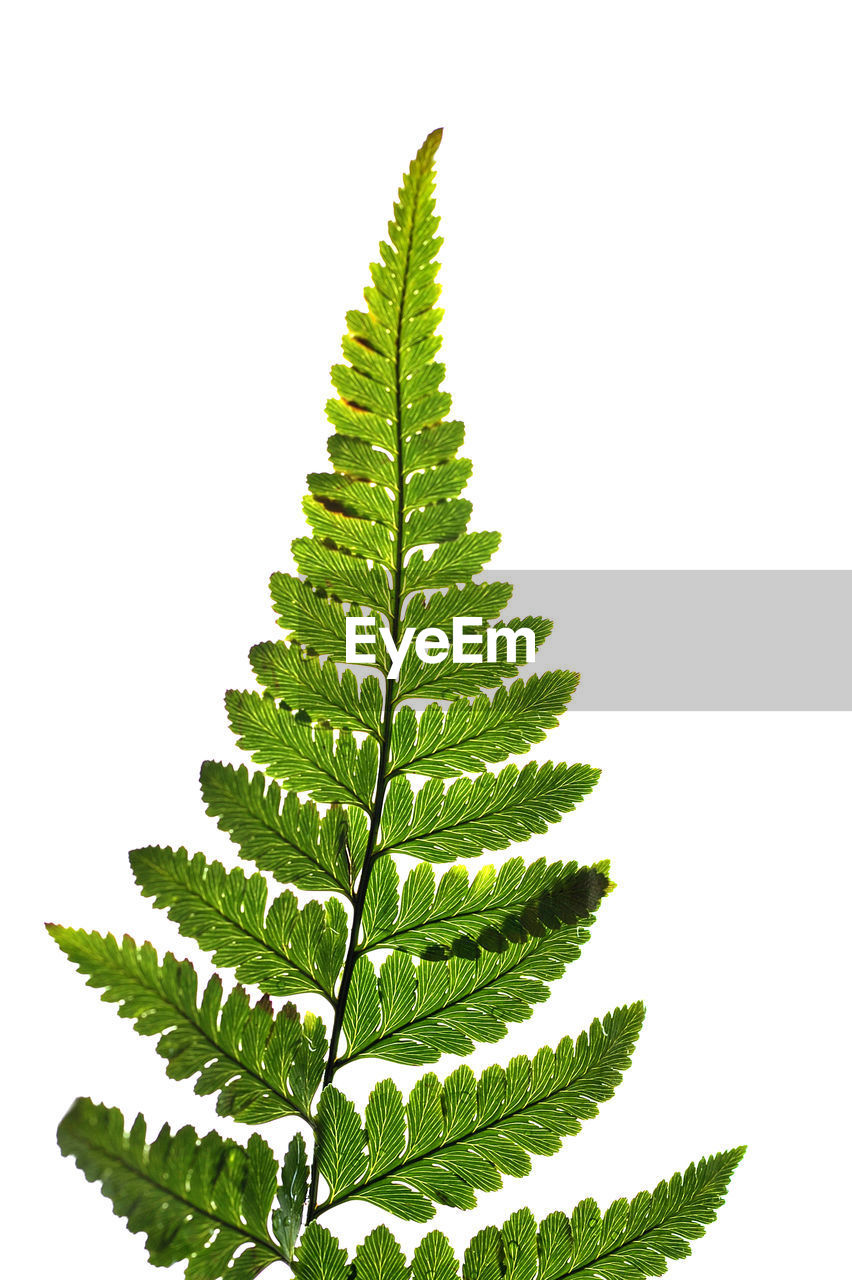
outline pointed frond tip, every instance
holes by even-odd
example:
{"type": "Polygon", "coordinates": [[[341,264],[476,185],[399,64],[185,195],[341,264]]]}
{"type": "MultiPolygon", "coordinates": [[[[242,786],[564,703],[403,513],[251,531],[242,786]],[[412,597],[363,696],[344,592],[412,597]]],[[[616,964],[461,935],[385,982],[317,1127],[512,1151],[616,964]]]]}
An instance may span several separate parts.
{"type": "Polygon", "coordinates": [[[413,163],[417,165],[422,169],[428,169],[432,167],[443,137],[443,127],[438,127],[429,133],[419,149],[413,163]]]}

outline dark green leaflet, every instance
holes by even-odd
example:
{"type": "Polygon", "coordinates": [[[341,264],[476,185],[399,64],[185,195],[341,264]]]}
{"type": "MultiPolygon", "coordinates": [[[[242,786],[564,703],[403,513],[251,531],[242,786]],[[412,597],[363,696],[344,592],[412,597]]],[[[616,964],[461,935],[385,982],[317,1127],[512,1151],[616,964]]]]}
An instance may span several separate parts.
{"type": "MultiPolygon", "coordinates": [[[[555,1211],[537,1223],[528,1208],[515,1213],[499,1228],[491,1226],[476,1233],[465,1252],[462,1269],[445,1234],[432,1230],[413,1251],[411,1280],[458,1280],[461,1271],[462,1280],[566,1280],[570,1275],[591,1280],[636,1280],[663,1275],[669,1261],[689,1257],[692,1243],[701,1238],[723,1204],[731,1177],[746,1151],[740,1147],[705,1159],[658,1185],[653,1193],[642,1192],[632,1200],[616,1200],[604,1213],[592,1199],[581,1202],[570,1214],[555,1211]]],[[[406,1280],[409,1273],[400,1246],[388,1229],[382,1225],[370,1233],[355,1252],[355,1280],[406,1280]]],[[[344,1280],[348,1274],[346,1255],[335,1238],[317,1223],[312,1223],[303,1241],[310,1280],[328,1277],[344,1280]],[[319,1269],[320,1258],[328,1266],[326,1271],[319,1269]]]]}
{"type": "Polygon", "coordinates": [[[193,937],[203,949],[212,953],[216,964],[233,967],[239,980],[257,985],[270,996],[287,996],[304,992],[320,993],[334,1003],[334,988],[343,962],[347,925],[345,912],[335,897],[325,905],[315,901],[300,906],[294,894],[286,892],[274,897],[267,913],[267,883],[261,875],[245,876],[240,867],[228,873],[220,863],[208,863],[200,853],[191,858],[185,850],[150,848],[131,853],[131,864],[143,895],[153,897],[155,906],[165,909],[184,935],[193,937]]]}
{"type": "Polygon", "coordinates": [[[201,770],[202,792],[208,814],[219,819],[218,825],[238,844],[243,857],[254,862],[262,870],[269,870],[278,881],[305,890],[338,890],[350,897],[353,877],[360,871],[366,839],[366,825],[362,811],[332,806],[322,818],[314,802],[302,802],[296,793],[282,793],[277,784],[260,773],[250,775],[244,765],[238,769],[207,760],[201,770]]]}
{"type": "Polygon", "coordinates": [[[436,886],[433,869],[425,862],[414,867],[400,891],[396,864],[389,858],[378,861],[370,881],[365,902],[362,943],[364,949],[387,947],[432,959],[448,959],[453,955],[475,960],[482,950],[503,952],[512,944],[543,936],[550,930],[589,922],[609,887],[608,866],[579,868],[577,864],[547,863],[543,858],[527,866],[520,857],[508,860],[497,873],[493,867],[482,867],[471,883],[465,867],[456,865],[444,873],[436,886]]]}
{"type": "Polygon", "coordinates": [[[468,1055],[476,1043],[494,1043],[506,1034],[508,1025],[529,1019],[535,1004],[544,1002],[550,994],[549,984],[561,977],[567,965],[579,957],[581,947],[589,938],[588,928],[578,924],[512,946],[503,951],[482,951],[476,961],[454,957],[448,962],[416,961],[404,952],[392,952],[377,972],[368,956],[360,956],[354,967],[351,1004],[347,1003],[344,1019],[347,1047],[339,1065],[359,1057],[373,1057],[402,1063],[421,1064],[436,1062],[443,1053],[468,1055]]]}
{"type": "Polygon", "coordinates": [[[446,787],[441,779],[430,779],[415,793],[407,777],[395,777],[388,788],[383,812],[379,852],[401,852],[433,862],[450,862],[459,857],[474,857],[486,850],[504,850],[514,841],[526,841],[531,835],[546,832],[548,824],[556,822],[589,794],[599,779],[600,771],[585,765],[572,766],[530,763],[520,770],[512,763],[495,774],[485,772],[472,779],[463,776],[446,787]]]}
{"type": "Polygon", "coordinates": [[[188,1126],[173,1134],[166,1125],[149,1145],[144,1121],[140,1115],[127,1133],[121,1112],[79,1098],[59,1126],[58,1139],[62,1153],[73,1157],[89,1181],[98,1180],[118,1215],[126,1218],[129,1230],[144,1233],[151,1262],[164,1267],[188,1259],[187,1274],[194,1280],[215,1280],[226,1273],[235,1280],[249,1280],[283,1255],[266,1226],[276,1187],[276,1164],[269,1146],[257,1135],[252,1135],[245,1149],[212,1133],[201,1138],[188,1126]]]}
{"type": "Polygon", "coordinates": [[[51,934],[68,957],[89,979],[89,985],[103,990],[102,999],[118,1004],[121,1017],[132,1018],[139,1034],[160,1036],[156,1052],[168,1062],[167,1075],[178,1080],[198,1076],[195,1091],[203,1095],[218,1092],[217,1112],[247,1123],[263,1123],[292,1114],[310,1118],[313,1097],[318,1088],[327,1050],[323,1024],[309,1012],[302,1023],[295,1006],[289,1003],[276,1015],[267,996],[252,1007],[244,988],[236,986],[224,1000],[222,982],[215,974],[198,1000],[198,978],[192,965],[166,953],[161,963],[149,942],[140,947],[127,935],[119,945],[113,937],[50,926],[51,934]]]}
{"type": "Polygon", "coordinates": [[[611,1097],[629,1063],[645,1010],[637,1005],[615,1011],[574,1041],[566,1036],[555,1050],[541,1049],[532,1061],[522,1055],[511,1060],[506,1069],[491,1066],[478,1081],[469,1066],[458,1067],[441,1086],[435,1075],[425,1075],[414,1088],[406,1106],[393,1080],[382,1081],[371,1094],[366,1111],[366,1148],[360,1120],[351,1103],[333,1087],[325,1089],[320,1100],[319,1167],[330,1192],[319,1213],[348,1199],[365,1199],[404,1218],[425,1221],[433,1216],[435,1203],[470,1209],[476,1205],[476,1190],[499,1190],[503,1174],[521,1178],[530,1172],[529,1154],[555,1154],[563,1137],[580,1131],[581,1122],[597,1114],[598,1103],[611,1097]]]}

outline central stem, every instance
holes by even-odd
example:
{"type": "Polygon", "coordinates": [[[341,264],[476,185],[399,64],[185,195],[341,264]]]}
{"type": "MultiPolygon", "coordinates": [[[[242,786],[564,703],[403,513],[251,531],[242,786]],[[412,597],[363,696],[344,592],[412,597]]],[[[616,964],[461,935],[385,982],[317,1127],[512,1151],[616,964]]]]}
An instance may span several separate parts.
{"type": "MultiPolygon", "coordinates": [[[[353,913],[347,951],[343,967],[329,1044],[329,1051],[322,1083],[323,1090],[332,1082],[339,1063],[338,1054],[346,1002],[358,953],[358,941],[368,885],[375,854],[388,780],[388,767],[393,719],[396,701],[393,681],[387,676],[375,794],[362,869],[353,903],[353,913]]],[[[417,206],[417,191],[415,198],[404,264],[395,343],[396,367],[397,499],[395,560],[392,586],[393,592],[389,623],[394,645],[398,646],[401,626],[404,520],[405,516],[402,423],[403,397],[400,374],[403,319],[417,206]]],[[[317,1132],[314,1145],[306,1218],[307,1223],[315,1219],[318,1195],[319,1137],[317,1132]]]]}
{"type": "MultiPolygon", "coordinates": [[[[329,1051],[322,1083],[323,1089],[331,1083],[338,1065],[339,1046],[347,997],[358,953],[358,940],[370,875],[375,858],[375,851],[388,781],[388,766],[395,699],[393,684],[389,678],[386,683],[385,700],[375,794],[362,870],[353,903],[353,912],[347,951],[343,967],[329,1043],[329,1051]]],[[[394,592],[390,628],[396,645],[399,635],[401,603],[403,499],[402,488],[401,442],[398,462],[399,489],[399,508],[394,592]]],[[[314,1146],[306,1221],[310,1222],[315,1216],[318,1192],[319,1143],[316,1139],[314,1146]]]]}

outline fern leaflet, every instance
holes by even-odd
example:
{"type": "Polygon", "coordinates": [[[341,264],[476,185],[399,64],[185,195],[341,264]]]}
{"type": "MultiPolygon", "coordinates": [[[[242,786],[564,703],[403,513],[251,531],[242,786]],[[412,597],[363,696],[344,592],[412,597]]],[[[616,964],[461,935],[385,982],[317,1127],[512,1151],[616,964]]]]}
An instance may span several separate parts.
{"type": "Polygon", "coordinates": [[[51,925],[48,930],[68,957],[89,979],[88,985],[104,990],[102,999],[119,1005],[120,1016],[133,1019],[139,1035],[160,1036],[156,1052],[168,1062],[167,1074],[176,1080],[198,1076],[194,1091],[203,1095],[218,1092],[217,1113],[247,1123],[263,1123],[292,1114],[311,1121],[311,1105],[321,1078],[327,1047],[323,1023],[309,1012],[302,1023],[294,1005],[288,1004],[276,1015],[267,996],[252,1006],[243,987],[235,987],[223,1002],[223,985],[217,974],[209,980],[199,1003],[197,974],[191,964],[166,953],[161,964],[153,947],[147,942],[140,947],[127,935],[120,944],[112,937],[51,925]]]}
{"type": "Polygon", "coordinates": [[[443,874],[437,886],[431,866],[422,862],[411,871],[399,894],[397,869],[391,858],[377,861],[365,899],[362,946],[365,950],[384,947],[407,951],[434,960],[448,959],[454,955],[476,960],[481,950],[505,951],[510,944],[545,935],[547,930],[590,921],[609,888],[608,866],[578,868],[577,864],[547,863],[543,858],[528,866],[519,858],[512,858],[497,871],[488,865],[480,870],[471,884],[466,868],[456,865],[443,874]]]}
{"type": "Polygon", "coordinates": [[[643,1006],[635,1005],[610,1014],[573,1042],[566,1036],[555,1050],[541,1049],[533,1060],[516,1056],[505,1070],[491,1066],[478,1081],[469,1066],[458,1067],[441,1086],[436,1076],[428,1074],[417,1083],[406,1106],[392,1080],[381,1081],[370,1096],[366,1112],[366,1152],[362,1126],[352,1104],[332,1086],[323,1091],[320,1101],[319,1169],[329,1188],[329,1198],[317,1209],[318,1214],[348,1199],[365,1199],[402,1217],[424,1222],[433,1216],[435,1203],[470,1209],[476,1205],[476,1190],[498,1190],[502,1184],[501,1173],[521,1178],[530,1172],[529,1153],[553,1155],[560,1147],[562,1137],[579,1132],[581,1121],[597,1114],[597,1104],[611,1097],[627,1066],[644,1016],[643,1006]]]}
{"type": "Polygon", "coordinates": [[[204,950],[212,952],[215,964],[233,967],[240,981],[257,984],[267,995],[284,996],[306,992],[319,993],[333,1003],[335,986],[343,960],[347,925],[345,912],[335,897],[324,906],[316,900],[300,906],[294,894],[286,892],[274,898],[267,914],[267,883],[261,875],[246,877],[240,868],[228,872],[217,862],[208,863],[200,853],[191,858],[184,849],[146,848],[131,853],[131,865],[143,895],[153,897],[155,906],[168,910],[169,917],[179,925],[182,935],[193,937],[204,950]]]}
{"type": "Polygon", "coordinates": [[[116,1213],[126,1218],[129,1231],[146,1233],[150,1262],[161,1267],[186,1259],[188,1280],[214,1280],[227,1274],[235,1280],[249,1280],[284,1255],[268,1233],[267,1220],[276,1189],[276,1164],[271,1150],[258,1135],[252,1135],[245,1149],[212,1133],[201,1138],[188,1126],[173,1134],[166,1125],[149,1145],[141,1115],[126,1133],[121,1113],[79,1098],[59,1126],[58,1139],[62,1154],[72,1156],[89,1181],[99,1180],[116,1213]]]}

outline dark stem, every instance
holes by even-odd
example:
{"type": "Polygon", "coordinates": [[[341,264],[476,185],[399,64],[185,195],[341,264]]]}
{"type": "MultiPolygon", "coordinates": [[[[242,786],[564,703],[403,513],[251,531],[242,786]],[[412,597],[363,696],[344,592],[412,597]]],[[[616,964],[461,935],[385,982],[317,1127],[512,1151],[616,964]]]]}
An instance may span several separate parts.
{"type": "MultiPolygon", "coordinates": [[[[322,1084],[323,1090],[331,1083],[338,1067],[343,1064],[338,1060],[339,1045],[347,997],[355,964],[359,954],[358,941],[369,879],[375,857],[375,851],[388,781],[388,765],[393,717],[396,701],[390,678],[386,680],[385,701],[375,795],[363,865],[353,904],[353,914],[347,952],[344,963],[329,1043],[329,1051],[322,1084]]],[[[417,209],[419,188],[413,204],[410,235],[408,239],[399,308],[396,341],[396,402],[398,507],[397,512],[393,600],[389,624],[394,643],[398,645],[401,622],[404,517],[405,513],[402,426],[402,392],[399,370],[403,316],[406,297],[411,250],[417,209]]],[[[310,1223],[316,1216],[318,1189],[319,1141],[317,1136],[314,1145],[306,1219],[310,1223]]]]}

